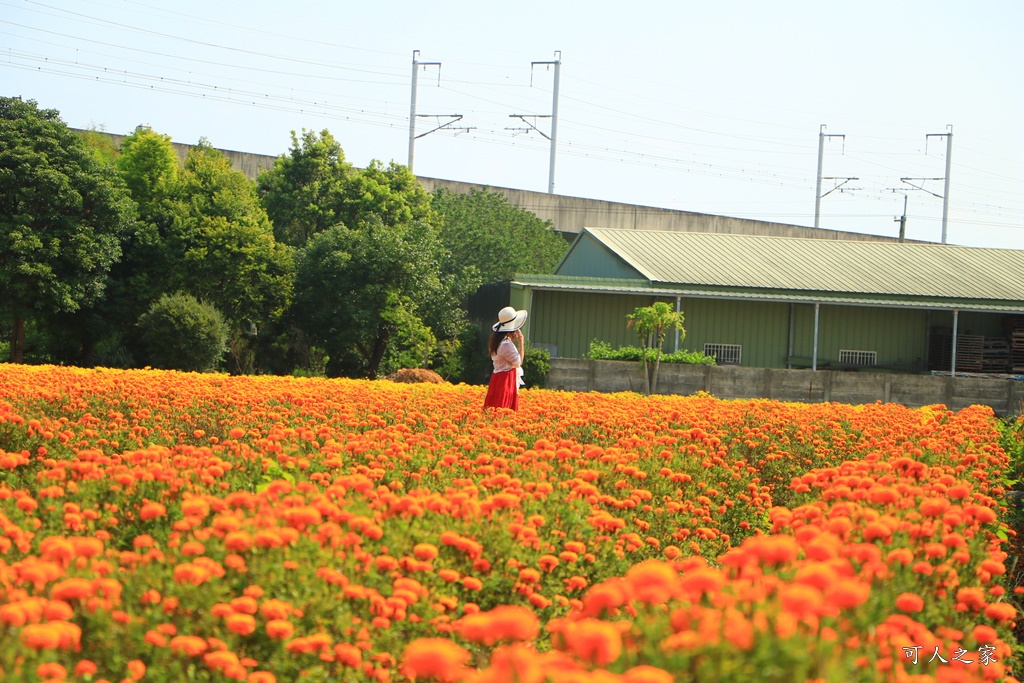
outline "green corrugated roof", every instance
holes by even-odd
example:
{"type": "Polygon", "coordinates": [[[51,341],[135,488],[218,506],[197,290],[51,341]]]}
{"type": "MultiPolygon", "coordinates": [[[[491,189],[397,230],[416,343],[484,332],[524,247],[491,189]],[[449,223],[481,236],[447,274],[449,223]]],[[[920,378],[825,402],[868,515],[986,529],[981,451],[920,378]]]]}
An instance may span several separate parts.
{"type": "Polygon", "coordinates": [[[881,295],[846,295],[834,293],[767,290],[676,285],[665,283],[652,283],[646,280],[549,275],[517,274],[512,281],[513,285],[541,291],[640,295],[660,297],[706,298],[724,300],[768,301],[786,303],[825,304],[891,308],[909,308],[929,310],[959,310],[980,312],[1024,314],[1024,301],[1005,302],[943,297],[918,297],[912,298],[881,295]]]}
{"type": "MultiPolygon", "coordinates": [[[[933,244],[838,241],[784,237],[593,228],[585,228],[579,239],[588,234],[623,259],[652,284],[662,283],[677,286],[715,287],[834,294],[888,298],[922,297],[947,301],[1004,302],[1018,308],[1024,300],[1024,251],[933,244]]],[[[571,251],[562,264],[571,260],[571,251]]]]}

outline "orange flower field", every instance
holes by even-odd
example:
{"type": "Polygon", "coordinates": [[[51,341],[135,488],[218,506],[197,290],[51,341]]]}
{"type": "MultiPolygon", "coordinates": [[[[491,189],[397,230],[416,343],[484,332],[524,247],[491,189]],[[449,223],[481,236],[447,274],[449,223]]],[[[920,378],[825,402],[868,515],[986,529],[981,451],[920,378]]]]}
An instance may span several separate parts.
{"type": "Polygon", "coordinates": [[[485,387],[0,365],[0,681],[356,681],[680,683],[686,681],[1009,681],[1016,654],[1014,588],[1006,584],[1008,529],[1001,519],[1007,464],[992,410],[838,405],[525,390],[519,413],[481,411],[485,387]]]}

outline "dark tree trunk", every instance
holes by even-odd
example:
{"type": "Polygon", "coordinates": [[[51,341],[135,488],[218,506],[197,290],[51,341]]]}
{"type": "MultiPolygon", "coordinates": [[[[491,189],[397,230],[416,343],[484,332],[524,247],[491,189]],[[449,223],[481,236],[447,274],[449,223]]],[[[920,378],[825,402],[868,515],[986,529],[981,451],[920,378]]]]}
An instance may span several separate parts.
{"type": "Polygon", "coordinates": [[[378,374],[380,364],[386,351],[388,342],[390,337],[390,331],[386,329],[382,329],[375,340],[371,355],[368,359],[367,375],[369,379],[376,379],[378,374]]]}

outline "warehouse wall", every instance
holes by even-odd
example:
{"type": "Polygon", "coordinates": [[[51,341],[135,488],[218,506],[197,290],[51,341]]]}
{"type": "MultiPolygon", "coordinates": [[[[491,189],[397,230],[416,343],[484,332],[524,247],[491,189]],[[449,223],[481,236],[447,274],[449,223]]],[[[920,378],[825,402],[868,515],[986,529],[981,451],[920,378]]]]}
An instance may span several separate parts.
{"type": "MultiPolygon", "coordinates": [[[[903,367],[907,372],[912,368],[925,370],[927,339],[927,315],[925,311],[910,309],[868,308],[821,305],[819,315],[818,352],[819,368],[830,362],[838,362],[841,350],[876,351],[878,365],[903,367]]],[[[814,305],[795,305],[794,356],[811,359],[814,342],[814,305]]]]}
{"type": "Polygon", "coordinates": [[[599,296],[564,292],[534,291],[530,305],[530,327],[528,337],[530,344],[555,351],[558,357],[581,358],[588,352],[590,343],[595,339],[607,342],[616,348],[627,345],[639,345],[634,332],[626,327],[626,315],[633,313],[637,307],[650,305],[655,299],[649,296],[640,296],[607,294],[599,296]]]}
{"type": "MultiPolygon", "coordinates": [[[[680,302],[684,318],[685,335],[679,348],[694,351],[704,351],[704,344],[731,344],[740,345],[742,349],[741,366],[785,368],[788,350],[789,304],[769,302],[729,301],[709,299],[684,299],[680,302]]],[[[665,348],[673,349],[672,339],[667,339],[665,348]]]]}
{"type": "MultiPolygon", "coordinates": [[[[793,355],[798,366],[810,366],[814,341],[814,305],[693,298],[682,298],[681,303],[685,333],[678,348],[693,351],[704,351],[704,344],[734,344],[742,347],[741,366],[748,367],[786,368],[789,355],[790,316],[793,315],[793,355]]],[[[659,299],[652,296],[535,291],[531,297],[524,296],[519,301],[530,308],[530,341],[555,350],[558,357],[583,359],[592,340],[599,339],[615,347],[639,344],[634,333],[626,327],[626,316],[640,306],[647,306],[659,299]]],[[[824,306],[820,308],[818,343],[819,370],[839,361],[839,350],[876,351],[878,365],[907,372],[926,369],[928,313],[920,310],[824,306]]],[[[663,346],[667,352],[675,349],[674,338],[670,335],[663,346]]],[[[675,297],[662,297],[663,301],[675,306],[675,297]]]]}

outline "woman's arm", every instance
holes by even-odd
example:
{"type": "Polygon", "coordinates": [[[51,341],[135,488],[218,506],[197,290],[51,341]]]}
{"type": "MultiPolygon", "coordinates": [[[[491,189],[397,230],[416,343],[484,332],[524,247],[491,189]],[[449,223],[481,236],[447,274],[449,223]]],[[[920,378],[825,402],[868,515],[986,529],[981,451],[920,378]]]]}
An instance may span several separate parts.
{"type": "Polygon", "coordinates": [[[515,334],[511,334],[506,338],[507,342],[503,341],[499,346],[497,357],[513,367],[521,367],[523,356],[520,343],[515,340],[515,334]]]}

